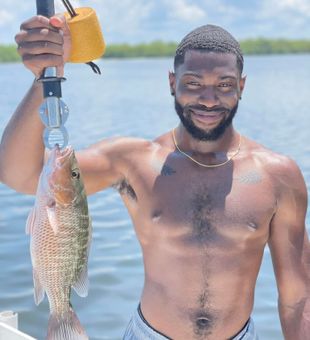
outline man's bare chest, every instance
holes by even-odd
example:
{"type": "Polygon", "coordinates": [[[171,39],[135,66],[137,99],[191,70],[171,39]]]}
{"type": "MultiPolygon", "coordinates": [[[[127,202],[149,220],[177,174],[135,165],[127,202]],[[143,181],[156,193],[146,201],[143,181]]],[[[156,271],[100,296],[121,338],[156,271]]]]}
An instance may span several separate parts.
{"type": "Polygon", "coordinates": [[[268,234],[268,226],[275,210],[276,200],[268,179],[265,174],[258,170],[245,167],[238,169],[234,169],[232,164],[220,169],[195,169],[190,165],[181,167],[171,162],[167,162],[156,169],[144,169],[132,175],[130,185],[125,192],[131,193],[131,199],[125,195],[124,199],[129,211],[134,207],[132,214],[133,219],[139,225],[153,226],[159,230],[164,229],[167,233],[167,228],[173,233],[188,240],[208,240],[214,242],[222,238],[239,235],[243,237],[264,235],[268,234]],[[133,198],[132,191],[135,193],[134,204],[130,202],[133,198]]]}

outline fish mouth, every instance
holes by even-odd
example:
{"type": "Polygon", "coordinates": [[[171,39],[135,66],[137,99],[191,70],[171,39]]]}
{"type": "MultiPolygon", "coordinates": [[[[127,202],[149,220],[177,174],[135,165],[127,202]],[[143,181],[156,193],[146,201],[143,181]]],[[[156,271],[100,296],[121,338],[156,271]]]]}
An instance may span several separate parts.
{"type": "Polygon", "coordinates": [[[51,151],[49,158],[45,166],[44,171],[44,176],[43,176],[45,191],[49,194],[47,195],[51,197],[63,206],[68,203],[73,203],[71,198],[75,195],[70,185],[70,178],[71,170],[71,165],[74,155],[74,151],[72,147],[68,146],[61,150],[57,144],[51,151]]]}
{"type": "Polygon", "coordinates": [[[57,160],[62,160],[62,159],[70,157],[73,152],[73,150],[72,146],[68,146],[63,149],[60,149],[58,145],[55,146],[55,151],[57,160]]]}
{"type": "Polygon", "coordinates": [[[51,153],[51,163],[55,165],[56,167],[60,167],[64,165],[64,164],[67,160],[71,159],[72,155],[74,151],[72,147],[73,146],[68,146],[61,150],[57,143],[53,149],[51,153]]]}
{"type": "Polygon", "coordinates": [[[56,160],[65,158],[71,156],[72,152],[73,154],[73,150],[72,146],[68,146],[63,149],[60,149],[59,145],[57,143],[53,148],[50,153],[49,159],[56,160]]]}
{"type": "Polygon", "coordinates": [[[70,146],[65,147],[64,149],[60,149],[59,145],[55,145],[51,152],[46,168],[46,175],[48,179],[48,183],[51,190],[52,191],[56,190],[60,190],[60,186],[55,184],[56,182],[58,170],[67,166],[67,163],[70,163],[71,158],[73,154],[73,148],[70,146]]]}

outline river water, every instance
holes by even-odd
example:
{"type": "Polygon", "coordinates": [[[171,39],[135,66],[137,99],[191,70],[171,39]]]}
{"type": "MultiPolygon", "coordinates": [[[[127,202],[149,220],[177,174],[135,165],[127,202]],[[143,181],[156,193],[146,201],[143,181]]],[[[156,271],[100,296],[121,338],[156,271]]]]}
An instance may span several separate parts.
{"type": "MultiPolygon", "coordinates": [[[[103,75],[96,77],[86,65],[68,65],[66,71],[68,81],[63,84],[63,96],[70,109],[70,115],[67,124],[70,134],[70,143],[77,149],[83,148],[107,136],[125,135],[152,139],[175,126],[178,123],[168,85],[168,72],[172,67],[172,60],[168,59],[103,60],[99,62],[103,75]]],[[[135,236],[130,219],[117,193],[109,189],[89,197],[89,204],[93,222],[94,233],[89,262],[90,290],[88,297],[83,299],[73,294],[72,302],[77,313],[92,340],[106,339],[113,340],[120,339],[128,321],[139,300],[143,281],[143,266],[140,248],[135,236]]],[[[278,152],[291,156],[301,168],[309,190],[310,180],[309,108],[310,104],[310,55],[245,57],[245,68],[247,83],[234,124],[240,132],[278,152]]],[[[38,307],[34,305],[31,263],[29,253],[29,239],[24,230],[28,213],[34,202],[34,197],[19,194],[0,183],[0,310],[13,310],[19,313],[20,329],[39,339],[44,339],[48,316],[48,306],[47,299],[38,307]]],[[[255,306],[253,314],[261,340],[283,340],[277,310],[277,291],[269,251],[267,247],[257,283],[255,306]]],[[[14,109],[32,81],[32,75],[19,64],[0,65],[0,135],[14,109]]],[[[309,227],[309,214],[306,221],[309,227]]],[[[23,172],[23,163],[19,170],[23,172]]]]}

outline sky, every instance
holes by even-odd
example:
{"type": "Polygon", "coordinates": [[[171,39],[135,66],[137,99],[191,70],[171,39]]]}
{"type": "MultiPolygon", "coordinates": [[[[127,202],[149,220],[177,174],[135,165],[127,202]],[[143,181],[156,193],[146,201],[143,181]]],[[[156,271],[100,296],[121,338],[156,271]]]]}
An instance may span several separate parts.
{"type": "MultiPolygon", "coordinates": [[[[107,44],[126,42],[132,44],[157,40],[177,42],[192,29],[205,24],[213,24],[221,26],[229,31],[239,40],[260,37],[275,38],[310,39],[310,0],[179,0],[72,0],[73,5],[79,7],[91,7],[95,9],[99,18],[104,36],[107,44]]],[[[0,44],[7,44],[14,43],[14,37],[23,21],[31,17],[36,13],[35,0],[1,0],[0,13],[0,44]]],[[[63,12],[64,8],[60,0],[55,0],[55,7],[58,12],[63,12]]]]}

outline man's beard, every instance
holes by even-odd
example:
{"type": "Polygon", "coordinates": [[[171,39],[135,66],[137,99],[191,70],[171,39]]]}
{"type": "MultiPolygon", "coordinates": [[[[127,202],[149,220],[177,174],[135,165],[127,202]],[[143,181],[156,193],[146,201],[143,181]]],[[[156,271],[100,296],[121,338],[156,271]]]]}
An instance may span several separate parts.
{"type": "Polygon", "coordinates": [[[202,105],[185,105],[184,107],[178,102],[175,97],[175,109],[183,125],[186,129],[189,134],[194,138],[201,141],[212,141],[216,140],[222,136],[227,128],[230,126],[238,108],[238,102],[232,109],[228,109],[223,107],[216,107],[211,110],[202,105]],[[209,131],[206,131],[197,127],[194,123],[190,115],[190,111],[195,109],[207,112],[221,112],[228,113],[227,118],[222,120],[217,127],[209,131]]]}

